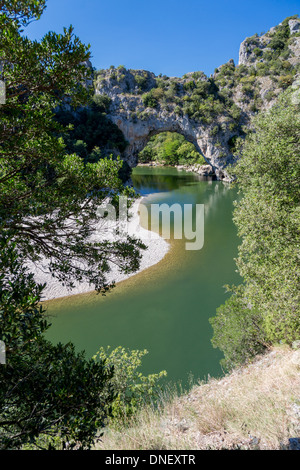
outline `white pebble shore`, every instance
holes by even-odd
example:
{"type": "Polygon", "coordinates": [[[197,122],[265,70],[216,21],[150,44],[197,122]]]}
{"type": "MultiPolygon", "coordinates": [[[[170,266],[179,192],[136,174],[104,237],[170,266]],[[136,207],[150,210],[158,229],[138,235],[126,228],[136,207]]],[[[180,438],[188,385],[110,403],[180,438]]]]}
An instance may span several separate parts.
{"type": "MultiPolygon", "coordinates": [[[[142,199],[138,199],[133,205],[129,212],[131,217],[128,223],[128,230],[131,235],[135,234],[138,239],[139,237],[148,248],[142,251],[142,258],[140,264],[140,269],[134,273],[128,274],[121,273],[116,265],[111,264],[111,270],[107,275],[107,279],[109,283],[114,281],[117,283],[126,279],[156,264],[164,258],[170,247],[169,243],[156,233],[148,231],[140,226],[139,207],[142,199]]],[[[74,288],[70,289],[62,285],[61,282],[52,276],[47,268],[48,261],[44,258],[41,262],[37,263],[28,262],[28,268],[34,275],[36,282],[43,284],[46,283],[42,299],[44,301],[67,296],[90,292],[94,290],[92,286],[86,282],[76,282],[74,288]]],[[[96,231],[92,238],[95,241],[103,241],[111,238],[105,229],[100,231],[96,231]]]]}

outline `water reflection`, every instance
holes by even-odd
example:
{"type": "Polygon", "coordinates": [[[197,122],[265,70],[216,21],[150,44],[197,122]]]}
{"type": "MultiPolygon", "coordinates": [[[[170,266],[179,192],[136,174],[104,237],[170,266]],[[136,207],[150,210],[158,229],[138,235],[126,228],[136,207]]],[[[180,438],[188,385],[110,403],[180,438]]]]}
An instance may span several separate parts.
{"type": "Polygon", "coordinates": [[[212,181],[216,179],[213,177],[200,176],[190,172],[182,171],[178,172],[177,168],[167,167],[161,167],[157,168],[149,167],[138,167],[133,170],[132,179],[133,185],[138,192],[142,195],[154,193],[170,191],[178,189],[186,185],[201,181],[212,181]]]}
{"type": "Polygon", "coordinates": [[[208,320],[226,299],[224,285],[239,282],[234,260],[237,254],[238,239],[232,220],[233,201],[237,198],[237,190],[217,181],[204,181],[192,174],[164,168],[141,168],[134,170],[133,180],[136,187],[145,197],[143,202],[148,203],[205,204],[205,226],[204,247],[198,251],[186,251],[184,247],[185,240],[176,240],[171,243],[171,249],[161,262],[117,285],[114,291],[105,297],[82,295],[59,300],[50,303],[48,312],[52,317],[52,327],[48,330],[47,337],[55,342],[73,342],[79,350],[86,350],[87,356],[92,356],[102,346],[116,347],[120,345],[133,349],[146,349],[150,352],[144,359],[142,372],[146,374],[166,369],[168,373],[168,380],[177,380],[186,381],[190,371],[197,378],[205,378],[208,374],[217,375],[221,373],[219,362],[221,354],[211,346],[212,330],[208,320]]]}

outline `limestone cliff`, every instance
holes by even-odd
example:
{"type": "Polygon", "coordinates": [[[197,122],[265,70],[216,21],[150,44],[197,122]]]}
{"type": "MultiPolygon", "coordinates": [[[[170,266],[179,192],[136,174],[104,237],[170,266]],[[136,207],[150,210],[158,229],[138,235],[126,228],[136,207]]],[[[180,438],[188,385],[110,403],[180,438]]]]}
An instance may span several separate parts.
{"type": "MultiPolygon", "coordinates": [[[[266,34],[262,34],[261,36],[255,35],[251,37],[247,38],[241,43],[239,51],[239,65],[245,65],[250,66],[257,62],[264,62],[264,60],[261,56],[263,51],[272,50],[270,44],[274,35],[279,27],[282,27],[282,22],[281,24],[270,29],[266,34]]],[[[287,21],[287,26],[289,29],[291,39],[292,39],[288,46],[291,51],[296,53],[296,56],[299,60],[299,53],[300,53],[298,45],[299,38],[294,35],[300,32],[300,19],[295,18],[287,21]]],[[[291,61],[292,57],[286,60],[291,61]]]]}
{"type": "MultiPolygon", "coordinates": [[[[145,104],[145,93],[157,88],[157,77],[152,73],[144,71],[134,71],[123,69],[110,69],[101,74],[96,86],[96,94],[106,94],[111,99],[108,116],[122,131],[129,144],[125,153],[125,157],[130,166],[136,166],[138,159],[138,155],[153,135],[167,131],[180,133],[190,142],[194,144],[196,148],[213,168],[220,179],[226,178],[225,167],[234,160],[229,148],[228,141],[236,134],[236,130],[230,131],[229,125],[233,120],[228,112],[215,116],[212,122],[206,123],[202,121],[198,122],[179,110],[176,100],[167,100],[158,101],[155,107],[145,104]],[[144,76],[146,80],[142,92],[137,84],[136,77],[144,76]],[[212,132],[216,125],[219,126],[217,133],[212,132]]],[[[188,76],[182,79],[172,78],[167,80],[166,91],[176,86],[176,97],[184,99],[189,96],[184,86],[192,81],[188,76]]],[[[208,82],[208,77],[199,79],[208,82]]]]}
{"type": "Polygon", "coordinates": [[[140,70],[128,70],[122,66],[96,72],[94,81],[96,97],[107,99],[107,117],[120,128],[128,142],[128,146],[123,157],[132,167],[138,163],[138,155],[153,135],[167,131],[180,133],[195,146],[215,172],[219,179],[229,179],[225,168],[235,161],[234,143],[236,139],[245,135],[254,115],[259,111],[272,106],[280,92],[293,83],[299,70],[300,43],[299,30],[300,20],[296,16],[287,19],[267,33],[246,39],[241,43],[238,67],[232,60],[217,69],[212,77],[208,77],[202,72],[188,73],[181,78],[161,76],[156,76],[151,72],[140,70]]]}

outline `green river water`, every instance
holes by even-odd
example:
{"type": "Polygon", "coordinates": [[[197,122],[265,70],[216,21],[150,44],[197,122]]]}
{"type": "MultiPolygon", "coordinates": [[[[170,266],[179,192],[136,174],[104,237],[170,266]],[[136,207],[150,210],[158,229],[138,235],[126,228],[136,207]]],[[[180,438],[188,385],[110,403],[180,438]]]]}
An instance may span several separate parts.
{"type": "Polygon", "coordinates": [[[171,168],[160,168],[138,167],[134,170],[132,178],[134,187],[145,197],[144,204],[158,203],[205,204],[205,227],[203,248],[198,251],[185,251],[186,240],[170,240],[170,250],[161,262],[118,284],[112,292],[105,297],[91,293],[73,296],[48,302],[48,312],[52,325],[47,334],[48,338],[54,342],[73,342],[79,350],[85,350],[88,357],[94,355],[101,346],[116,347],[120,345],[133,349],[147,349],[150,353],[144,357],[142,371],[147,374],[166,369],[169,381],[187,383],[190,373],[196,379],[205,379],[208,375],[217,376],[222,372],[219,364],[222,354],[211,346],[212,329],[208,319],[215,315],[216,308],[227,299],[223,285],[239,282],[234,260],[237,254],[238,240],[232,218],[233,201],[237,199],[237,190],[223,183],[171,168]]]}

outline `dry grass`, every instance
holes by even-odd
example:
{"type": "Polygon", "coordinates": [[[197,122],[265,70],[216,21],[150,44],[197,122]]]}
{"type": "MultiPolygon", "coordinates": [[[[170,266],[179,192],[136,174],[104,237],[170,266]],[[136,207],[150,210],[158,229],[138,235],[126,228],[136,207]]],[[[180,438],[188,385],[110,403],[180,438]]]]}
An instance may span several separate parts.
{"type": "Polygon", "coordinates": [[[207,383],[194,386],[189,394],[181,397],[169,395],[163,399],[164,405],[160,411],[144,408],[127,427],[118,431],[112,429],[107,431],[96,449],[131,450],[164,450],[227,449],[280,449],[288,444],[288,439],[292,437],[300,437],[300,350],[293,351],[287,348],[276,348],[250,365],[234,372],[219,380],[211,379],[207,383]]]}

